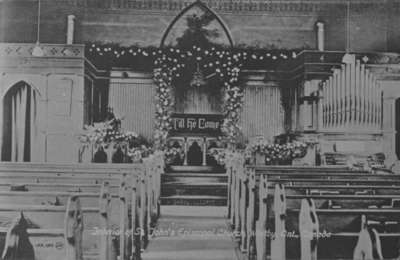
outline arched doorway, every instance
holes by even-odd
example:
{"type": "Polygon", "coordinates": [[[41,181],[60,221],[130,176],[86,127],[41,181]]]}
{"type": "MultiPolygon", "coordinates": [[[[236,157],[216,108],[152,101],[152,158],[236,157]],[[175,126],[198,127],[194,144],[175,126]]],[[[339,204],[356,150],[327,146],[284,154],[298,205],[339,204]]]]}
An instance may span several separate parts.
{"type": "Polygon", "coordinates": [[[11,161],[16,162],[31,161],[32,147],[32,143],[35,139],[35,135],[36,109],[37,97],[35,89],[25,82],[21,81],[11,87],[3,97],[2,132],[1,161],[11,161]]]}

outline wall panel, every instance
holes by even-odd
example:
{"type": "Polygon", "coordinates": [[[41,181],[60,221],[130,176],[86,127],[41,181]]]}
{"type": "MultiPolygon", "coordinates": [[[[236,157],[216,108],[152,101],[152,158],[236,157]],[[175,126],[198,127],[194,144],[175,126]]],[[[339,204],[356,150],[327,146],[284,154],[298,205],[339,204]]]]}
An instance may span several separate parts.
{"type": "Polygon", "coordinates": [[[139,79],[135,78],[133,79],[111,79],[110,83],[109,102],[109,107],[111,107],[117,117],[123,117],[122,126],[125,130],[134,131],[151,140],[153,134],[155,107],[155,102],[154,98],[155,92],[155,87],[151,79],[139,79]]]}
{"type": "Polygon", "coordinates": [[[254,137],[262,136],[265,138],[269,139],[284,132],[283,128],[284,118],[283,110],[281,104],[281,93],[279,87],[275,86],[258,85],[256,86],[248,86],[245,88],[244,103],[241,119],[241,125],[243,133],[245,139],[250,139],[254,137]]]}

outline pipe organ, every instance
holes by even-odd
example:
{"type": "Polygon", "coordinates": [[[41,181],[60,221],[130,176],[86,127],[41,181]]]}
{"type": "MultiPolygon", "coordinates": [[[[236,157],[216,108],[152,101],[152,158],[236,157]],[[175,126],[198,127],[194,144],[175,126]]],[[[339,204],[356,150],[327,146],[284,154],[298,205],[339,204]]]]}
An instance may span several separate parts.
{"type": "Polygon", "coordinates": [[[361,132],[380,132],[382,128],[382,90],[375,76],[358,60],[357,61],[341,65],[341,68],[335,68],[332,76],[322,84],[322,131],[337,132],[344,132],[358,130],[361,132]]]}

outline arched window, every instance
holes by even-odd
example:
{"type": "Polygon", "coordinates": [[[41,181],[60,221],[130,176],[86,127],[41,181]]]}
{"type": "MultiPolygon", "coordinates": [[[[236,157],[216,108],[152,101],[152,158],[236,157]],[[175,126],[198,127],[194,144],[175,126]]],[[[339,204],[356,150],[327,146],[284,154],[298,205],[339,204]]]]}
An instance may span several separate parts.
{"type": "Polygon", "coordinates": [[[190,48],[192,44],[202,47],[207,47],[208,44],[215,45],[221,45],[229,47],[233,47],[233,40],[227,26],[225,25],[223,21],[215,12],[202,2],[198,0],[184,8],[173,20],[169,25],[163,35],[160,45],[162,47],[171,46],[186,47],[190,48]]]}
{"type": "Polygon", "coordinates": [[[3,98],[2,129],[1,161],[12,161],[16,162],[29,161],[31,160],[32,146],[32,142],[34,142],[36,135],[36,105],[37,99],[36,92],[30,85],[23,81],[21,81],[10,88],[3,98]]]}

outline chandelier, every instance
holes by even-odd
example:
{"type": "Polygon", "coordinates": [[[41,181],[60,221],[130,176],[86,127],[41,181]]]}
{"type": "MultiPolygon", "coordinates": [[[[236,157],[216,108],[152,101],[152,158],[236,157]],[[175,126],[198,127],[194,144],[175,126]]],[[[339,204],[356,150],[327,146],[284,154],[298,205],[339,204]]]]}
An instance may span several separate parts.
{"type": "Polygon", "coordinates": [[[190,86],[193,87],[198,87],[206,85],[206,82],[203,74],[199,67],[199,65],[197,62],[197,68],[193,75],[193,77],[190,83],[190,86]]]}

